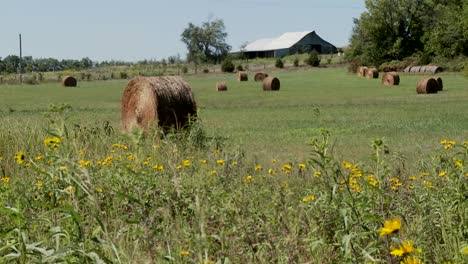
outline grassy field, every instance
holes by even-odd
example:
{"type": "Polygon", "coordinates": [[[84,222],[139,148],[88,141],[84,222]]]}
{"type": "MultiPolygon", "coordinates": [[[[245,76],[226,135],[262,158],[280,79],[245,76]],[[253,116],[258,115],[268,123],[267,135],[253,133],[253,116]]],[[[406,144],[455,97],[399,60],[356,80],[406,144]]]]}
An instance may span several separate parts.
{"type": "Polygon", "coordinates": [[[200,121],[187,133],[165,135],[133,133],[125,136],[119,132],[120,100],[126,80],[80,82],[78,88],[64,88],[57,83],[0,86],[0,224],[0,263],[354,263],[466,263],[468,255],[468,96],[467,79],[458,74],[442,74],[445,90],[435,95],[416,95],[416,83],[422,76],[402,75],[400,87],[383,87],[378,80],[367,80],[348,74],[344,68],[284,70],[269,73],[281,79],[281,91],[264,93],[259,82],[236,82],[235,75],[221,74],[190,75],[185,78],[192,87],[198,104],[200,121]],[[215,83],[221,80],[227,81],[228,92],[215,92],[215,83]]]}

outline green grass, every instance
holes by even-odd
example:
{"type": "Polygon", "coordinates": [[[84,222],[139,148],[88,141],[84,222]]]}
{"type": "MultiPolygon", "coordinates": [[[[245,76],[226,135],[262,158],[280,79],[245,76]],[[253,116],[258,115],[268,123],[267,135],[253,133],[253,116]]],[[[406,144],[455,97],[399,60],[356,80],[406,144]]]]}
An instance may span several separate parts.
{"type": "Polygon", "coordinates": [[[416,95],[415,86],[420,76],[401,75],[401,86],[384,88],[378,80],[360,79],[341,68],[268,72],[281,80],[281,91],[264,93],[259,82],[236,82],[234,74],[207,74],[185,77],[193,89],[198,103],[200,120],[191,131],[163,136],[150,133],[145,137],[140,133],[124,135],[119,132],[119,103],[126,80],[79,82],[79,88],[65,88],[56,83],[34,85],[0,85],[0,263],[360,263],[399,263],[407,257],[415,256],[427,263],[466,263],[468,246],[466,224],[468,217],[467,197],[468,191],[468,94],[465,77],[455,74],[443,74],[444,91],[435,95],[416,95]],[[393,256],[390,249],[409,239],[423,252],[393,256]],[[398,234],[379,235],[385,220],[402,219],[398,234]],[[228,92],[215,92],[215,82],[227,80],[228,92]],[[54,148],[43,139],[57,135],[59,143],[54,148]],[[19,151],[24,151],[25,159],[14,159],[19,151]],[[442,144],[441,139],[455,140],[442,144]]]}

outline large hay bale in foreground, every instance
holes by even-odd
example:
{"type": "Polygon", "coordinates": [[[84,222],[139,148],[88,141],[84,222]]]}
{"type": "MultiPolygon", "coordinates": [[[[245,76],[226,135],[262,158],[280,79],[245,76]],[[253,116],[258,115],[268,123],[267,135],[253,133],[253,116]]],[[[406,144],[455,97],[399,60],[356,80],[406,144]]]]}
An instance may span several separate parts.
{"type": "Polygon", "coordinates": [[[435,77],[437,78],[433,78],[437,81],[438,85],[438,91],[442,91],[443,89],[443,82],[441,77],[435,77]]]}
{"type": "Polygon", "coordinates": [[[129,131],[136,127],[147,129],[157,124],[165,130],[172,128],[178,129],[182,128],[188,123],[190,116],[196,116],[197,107],[190,87],[181,77],[168,76],[166,77],[137,77],[129,81],[124,91],[121,101],[121,123],[123,131],[129,131]]]}
{"type": "Polygon", "coordinates": [[[240,71],[239,71],[237,75],[238,82],[239,81],[248,81],[248,74],[246,72],[240,71]]]}
{"type": "Polygon", "coordinates": [[[437,92],[439,88],[437,87],[439,86],[437,82],[434,78],[426,78],[424,79],[423,79],[418,82],[416,90],[418,94],[426,94],[437,93],[437,92]]]}
{"type": "Polygon", "coordinates": [[[227,91],[227,87],[226,82],[222,81],[223,82],[217,82],[216,85],[216,90],[219,91],[227,91]]]}
{"type": "Polygon", "coordinates": [[[267,76],[268,78],[268,74],[261,72],[259,72],[255,74],[254,79],[255,82],[263,81],[267,76]]]}
{"type": "Polygon", "coordinates": [[[399,85],[400,81],[399,74],[396,72],[387,72],[383,74],[382,80],[382,84],[385,85],[391,86],[395,85],[399,85]]]}
{"type": "Polygon", "coordinates": [[[367,69],[366,78],[371,79],[375,79],[379,77],[379,73],[377,69],[375,68],[370,68],[368,70],[367,69]]]}
{"type": "Polygon", "coordinates": [[[263,90],[266,91],[276,91],[280,90],[280,80],[275,77],[266,77],[263,81],[263,90]]]}
{"type": "Polygon", "coordinates": [[[360,77],[365,77],[367,73],[368,69],[368,67],[362,66],[358,68],[357,75],[360,77]]]}
{"type": "Polygon", "coordinates": [[[77,79],[75,77],[71,76],[66,76],[62,78],[62,82],[63,86],[68,87],[76,87],[77,85],[77,79]]]}

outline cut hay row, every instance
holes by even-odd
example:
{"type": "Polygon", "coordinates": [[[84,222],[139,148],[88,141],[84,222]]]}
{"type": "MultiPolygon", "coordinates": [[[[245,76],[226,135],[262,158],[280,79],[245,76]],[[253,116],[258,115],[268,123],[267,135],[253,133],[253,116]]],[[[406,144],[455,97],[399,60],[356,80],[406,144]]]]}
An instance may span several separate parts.
{"type": "Polygon", "coordinates": [[[64,76],[62,79],[62,85],[66,87],[76,87],[77,85],[77,81],[75,77],[71,76],[64,76]]]}
{"type": "Polygon", "coordinates": [[[443,90],[443,82],[441,77],[436,77],[432,78],[428,78],[422,79],[418,82],[416,89],[417,94],[431,94],[436,93],[443,90]]]}
{"type": "Polygon", "coordinates": [[[362,66],[363,67],[359,67],[357,71],[357,75],[360,77],[365,77],[367,75],[368,67],[362,66]]]}
{"type": "Polygon", "coordinates": [[[438,66],[428,65],[424,66],[412,66],[406,67],[403,71],[403,72],[408,73],[430,73],[435,74],[441,72],[442,72],[442,68],[438,66]]]}
{"type": "Polygon", "coordinates": [[[184,127],[188,122],[190,116],[195,116],[197,109],[195,100],[190,86],[179,77],[167,76],[169,77],[137,77],[129,81],[124,91],[121,101],[121,121],[122,129],[127,132],[137,127],[147,129],[157,124],[164,129],[174,128],[178,129],[184,127]]]}
{"type": "Polygon", "coordinates": [[[276,91],[280,90],[280,82],[278,78],[274,77],[266,77],[263,81],[263,90],[266,91],[276,91]]]}
{"type": "Polygon", "coordinates": [[[371,79],[377,79],[379,77],[379,73],[377,69],[375,68],[370,68],[368,70],[367,69],[366,78],[371,79]]]}
{"type": "Polygon", "coordinates": [[[385,85],[390,86],[399,85],[400,81],[400,78],[398,73],[394,72],[387,72],[383,74],[382,80],[382,84],[385,85]]]}

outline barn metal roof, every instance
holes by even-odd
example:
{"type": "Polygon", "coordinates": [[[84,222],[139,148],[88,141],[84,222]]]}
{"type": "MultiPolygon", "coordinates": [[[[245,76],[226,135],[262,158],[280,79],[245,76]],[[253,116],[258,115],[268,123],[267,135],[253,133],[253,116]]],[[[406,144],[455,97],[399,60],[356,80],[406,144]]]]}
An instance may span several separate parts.
{"type": "Polygon", "coordinates": [[[314,31],[304,31],[302,32],[287,32],[276,38],[267,38],[261,39],[248,43],[244,50],[245,51],[263,51],[283,49],[290,48],[308,34],[314,31]]]}

